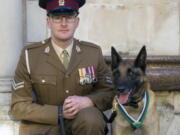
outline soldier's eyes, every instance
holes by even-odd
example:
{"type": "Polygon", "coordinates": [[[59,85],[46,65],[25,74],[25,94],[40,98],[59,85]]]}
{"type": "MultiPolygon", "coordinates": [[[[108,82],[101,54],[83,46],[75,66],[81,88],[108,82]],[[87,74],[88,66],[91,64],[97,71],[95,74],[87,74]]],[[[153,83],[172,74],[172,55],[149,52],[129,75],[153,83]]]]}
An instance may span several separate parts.
{"type": "Polygon", "coordinates": [[[61,18],[60,16],[54,16],[51,18],[57,20],[61,18]]]}

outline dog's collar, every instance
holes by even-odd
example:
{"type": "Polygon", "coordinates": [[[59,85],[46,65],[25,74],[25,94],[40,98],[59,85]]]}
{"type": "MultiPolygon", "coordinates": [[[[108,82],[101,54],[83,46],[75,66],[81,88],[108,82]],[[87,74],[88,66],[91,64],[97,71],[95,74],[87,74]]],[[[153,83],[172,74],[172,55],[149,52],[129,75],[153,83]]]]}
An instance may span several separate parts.
{"type": "Polygon", "coordinates": [[[118,103],[119,104],[118,107],[119,110],[122,115],[128,122],[129,123],[131,124],[133,128],[139,128],[142,124],[146,116],[149,104],[149,100],[150,100],[148,92],[145,92],[144,97],[144,105],[142,110],[139,116],[138,115],[138,119],[133,118],[127,111],[122,104],[118,103]]]}
{"type": "Polygon", "coordinates": [[[145,92],[144,92],[138,97],[140,98],[135,99],[132,97],[130,97],[132,101],[131,101],[128,103],[123,105],[127,106],[131,106],[135,108],[138,108],[138,103],[144,98],[145,94],[145,92]]]}

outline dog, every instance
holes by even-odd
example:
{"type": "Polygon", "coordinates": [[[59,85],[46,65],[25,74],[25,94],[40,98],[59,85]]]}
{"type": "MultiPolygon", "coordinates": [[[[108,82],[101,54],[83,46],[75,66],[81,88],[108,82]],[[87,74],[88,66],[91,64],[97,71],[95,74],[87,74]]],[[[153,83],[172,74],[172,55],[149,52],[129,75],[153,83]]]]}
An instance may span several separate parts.
{"type": "Polygon", "coordinates": [[[146,48],[144,45],[141,49],[134,62],[131,64],[122,60],[122,59],[113,46],[111,49],[112,65],[111,63],[112,75],[112,80],[114,88],[116,91],[116,95],[114,98],[113,105],[113,109],[112,107],[113,112],[109,120],[112,124],[112,135],[159,135],[160,131],[159,124],[159,118],[155,102],[155,94],[151,91],[149,82],[148,81],[145,74],[146,70],[146,59],[147,55],[146,48]]]}

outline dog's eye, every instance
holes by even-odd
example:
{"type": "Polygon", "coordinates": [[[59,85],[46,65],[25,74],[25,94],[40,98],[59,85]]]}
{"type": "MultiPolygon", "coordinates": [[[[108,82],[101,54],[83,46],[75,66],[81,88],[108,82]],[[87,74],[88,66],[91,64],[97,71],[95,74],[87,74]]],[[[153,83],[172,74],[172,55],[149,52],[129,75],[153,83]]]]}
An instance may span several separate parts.
{"type": "Polygon", "coordinates": [[[113,73],[113,75],[116,79],[117,78],[120,76],[120,72],[117,70],[116,69],[113,73]]]}
{"type": "Polygon", "coordinates": [[[128,69],[127,72],[129,76],[133,76],[134,74],[134,72],[130,69],[128,69]]]}

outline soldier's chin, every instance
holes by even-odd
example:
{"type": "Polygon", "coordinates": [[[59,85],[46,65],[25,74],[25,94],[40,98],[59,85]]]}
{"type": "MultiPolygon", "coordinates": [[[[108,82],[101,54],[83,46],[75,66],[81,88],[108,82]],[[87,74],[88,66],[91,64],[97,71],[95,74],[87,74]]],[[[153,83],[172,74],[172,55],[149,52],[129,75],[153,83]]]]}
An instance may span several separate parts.
{"type": "Polygon", "coordinates": [[[63,36],[59,38],[60,40],[66,42],[64,41],[68,41],[72,38],[67,37],[63,37],[63,36]]]}
{"type": "Polygon", "coordinates": [[[59,41],[63,41],[64,42],[68,41],[72,39],[72,37],[70,37],[62,36],[58,38],[59,41]]]}

